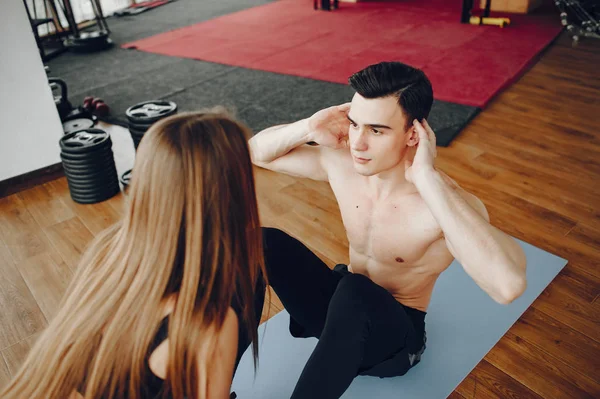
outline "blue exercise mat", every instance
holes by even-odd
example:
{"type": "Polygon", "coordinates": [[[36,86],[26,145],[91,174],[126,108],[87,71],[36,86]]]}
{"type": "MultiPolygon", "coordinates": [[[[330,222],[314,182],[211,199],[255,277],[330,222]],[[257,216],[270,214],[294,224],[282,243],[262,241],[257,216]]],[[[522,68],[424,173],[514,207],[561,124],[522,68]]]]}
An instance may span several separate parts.
{"type": "MultiPolygon", "coordinates": [[[[427,399],[446,398],[483,358],[565,266],[568,261],[519,240],[526,254],[528,262],[527,278],[529,283],[524,294],[508,306],[495,303],[466,273],[456,260],[439,278],[434,289],[426,318],[427,348],[420,362],[404,376],[391,378],[358,376],[341,398],[348,399],[376,399],[380,398],[427,399]]],[[[233,381],[232,390],[236,392],[238,399],[282,399],[289,398],[305,364],[318,341],[314,338],[293,338],[288,331],[289,315],[285,310],[259,326],[259,366],[255,375],[250,348],[243,356],[233,381]]]]}

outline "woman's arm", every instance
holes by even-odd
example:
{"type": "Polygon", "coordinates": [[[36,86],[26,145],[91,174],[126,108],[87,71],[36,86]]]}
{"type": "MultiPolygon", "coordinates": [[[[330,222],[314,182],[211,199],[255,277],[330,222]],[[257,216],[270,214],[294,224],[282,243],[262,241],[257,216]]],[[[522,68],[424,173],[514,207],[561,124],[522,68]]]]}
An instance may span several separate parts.
{"type": "Polygon", "coordinates": [[[233,377],[233,371],[236,359],[238,346],[238,319],[236,314],[232,308],[229,308],[228,312],[225,318],[223,326],[217,338],[213,360],[207,372],[208,386],[208,398],[217,398],[230,399],[230,394],[231,384],[233,377]]]}

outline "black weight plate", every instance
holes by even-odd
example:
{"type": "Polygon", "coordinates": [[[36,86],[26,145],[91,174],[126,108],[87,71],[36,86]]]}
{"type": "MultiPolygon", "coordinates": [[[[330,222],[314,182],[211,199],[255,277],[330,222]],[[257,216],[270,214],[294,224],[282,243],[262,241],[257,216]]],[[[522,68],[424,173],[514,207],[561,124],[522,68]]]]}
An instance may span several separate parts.
{"type": "Polygon", "coordinates": [[[101,195],[107,192],[110,192],[116,188],[119,188],[118,182],[113,184],[98,186],[84,187],[80,187],[69,185],[69,189],[71,193],[78,195],[85,196],[97,195],[101,195]]]}
{"type": "Polygon", "coordinates": [[[115,163],[113,157],[106,157],[97,160],[94,162],[80,162],[65,160],[62,161],[64,169],[68,171],[76,174],[80,174],[93,173],[99,170],[104,170],[115,167],[115,163]]]}
{"type": "Polygon", "coordinates": [[[107,197],[111,196],[120,191],[120,186],[119,188],[118,184],[108,187],[108,186],[99,190],[94,191],[88,190],[84,191],[80,190],[69,190],[72,197],[76,196],[80,198],[90,198],[107,197]]]}
{"type": "Polygon", "coordinates": [[[128,126],[130,130],[134,130],[140,132],[146,132],[153,124],[154,123],[148,124],[138,124],[130,122],[129,121],[128,126]]]}
{"type": "Polygon", "coordinates": [[[109,186],[103,186],[84,188],[80,188],[69,186],[69,190],[71,194],[81,196],[100,196],[112,192],[116,189],[117,190],[121,190],[118,184],[114,184],[109,186]]]}
{"type": "Polygon", "coordinates": [[[91,119],[95,124],[98,120],[98,117],[89,111],[85,109],[81,106],[79,106],[71,111],[63,120],[64,122],[69,121],[75,119],[91,119]]]}
{"type": "Polygon", "coordinates": [[[113,167],[104,170],[100,170],[92,174],[89,173],[85,174],[81,174],[73,173],[70,171],[65,171],[65,174],[68,180],[73,182],[77,184],[96,184],[101,183],[108,182],[112,180],[118,180],[118,176],[116,170],[117,169],[113,167]]]}
{"type": "Polygon", "coordinates": [[[67,179],[75,183],[82,184],[96,184],[102,182],[108,182],[112,180],[118,180],[118,176],[117,174],[116,167],[110,165],[109,167],[90,172],[84,172],[80,173],[69,170],[65,170],[65,175],[67,179]]]}
{"type": "Polygon", "coordinates": [[[72,159],[65,157],[61,156],[62,163],[71,166],[75,168],[97,167],[97,165],[104,165],[114,163],[114,156],[112,152],[105,153],[99,153],[98,156],[91,157],[79,159],[72,159]]]}
{"type": "Polygon", "coordinates": [[[155,100],[153,101],[148,101],[139,103],[130,107],[126,111],[126,115],[130,123],[141,125],[148,125],[168,116],[175,114],[177,111],[177,105],[173,102],[169,101],[155,100]]]}
{"type": "Polygon", "coordinates": [[[64,41],[64,45],[70,50],[77,53],[89,52],[93,52],[103,50],[109,47],[113,44],[112,40],[106,37],[105,38],[94,40],[83,41],[72,38],[68,39],[64,41]]]}
{"type": "Polygon", "coordinates": [[[82,194],[87,193],[89,194],[99,192],[120,185],[116,179],[114,182],[99,183],[93,184],[81,185],[70,182],[68,184],[69,190],[82,194]]]}
{"type": "Polygon", "coordinates": [[[96,30],[98,31],[84,32],[80,32],[78,37],[73,37],[72,42],[77,45],[85,46],[96,45],[100,44],[105,43],[108,37],[108,32],[103,30],[96,30]]]}
{"type": "Polygon", "coordinates": [[[131,129],[129,131],[132,137],[136,136],[139,140],[140,139],[144,136],[146,132],[144,131],[139,131],[131,129]]]}
{"type": "Polygon", "coordinates": [[[69,189],[81,192],[90,192],[94,191],[94,192],[103,190],[107,188],[120,185],[119,184],[117,179],[112,179],[101,182],[78,183],[73,181],[68,181],[68,185],[69,189]]]}
{"type": "Polygon", "coordinates": [[[85,171],[77,171],[69,169],[65,169],[65,175],[69,179],[84,181],[89,181],[102,180],[104,176],[109,176],[117,173],[117,168],[113,166],[105,167],[107,168],[85,171]]]}
{"type": "Polygon", "coordinates": [[[132,174],[132,170],[127,170],[129,171],[124,172],[121,177],[120,179],[120,183],[125,186],[129,186],[132,174]]]}
{"type": "Polygon", "coordinates": [[[102,130],[93,128],[91,129],[87,129],[75,132],[62,136],[59,142],[62,152],[68,154],[79,154],[91,152],[112,144],[112,142],[108,133],[102,130]]]}
{"type": "Polygon", "coordinates": [[[76,202],[82,204],[90,204],[102,202],[107,200],[117,195],[120,191],[119,189],[115,189],[114,192],[109,192],[104,195],[100,196],[96,195],[97,196],[83,196],[71,193],[71,198],[76,202]]]}
{"type": "Polygon", "coordinates": [[[97,159],[102,159],[106,157],[110,154],[113,154],[112,149],[112,142],[111,145],[97,150],[93,150],[89,152],[80,154],[75,154],[62,151],[60,154],[61,159],[69,161],[86,162],[92,162],[97,159]]]}
{"type": "Polygon", "coordinates": [[[70,120],[66,121],[62,124],[64,133],[67,134],[82,130],[91,128],[95,125],[95,121],[91,119],[85,118],[77,118],[70,120]]]}
{"type": "Polygon", "coordinates": [[[84,168],[91,167],[95,168],[99,165],[104,165],[114,163],[114,154],[110,151],[102,151],[95,154],[88,154],[87,153],[88,157],[79,159],[73,159],[66,157],[61,153],[61,159],[63,164],[75,168],[84,168]]]}

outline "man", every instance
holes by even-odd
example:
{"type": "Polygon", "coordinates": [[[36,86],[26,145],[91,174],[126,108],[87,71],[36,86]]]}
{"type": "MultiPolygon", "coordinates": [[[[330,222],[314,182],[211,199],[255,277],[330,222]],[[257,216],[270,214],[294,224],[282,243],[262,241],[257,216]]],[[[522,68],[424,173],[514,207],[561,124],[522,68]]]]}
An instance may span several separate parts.
{"type": "Polygon", "coordinates": [[[357,91],[350,103],[321,110],[309,118],[288,125],[272,127],[258,133],[249,141],[254,164],[268,169],[297,176],[329,182],[338,202],[349,242],[350,262],[348,266],[339,265],[332,271],[299,241],[277,229],[264,229],[266,260],[270,283],[291,316],[290,331],[295,337],[316,336],[319,340],[294,390],[293,398],[336,398],[341,396],[357,374],[383,377],[403,375],[418,362],[425,348],[425,317],[434,285],[438,277],[456,258],[475,282],[497,302],[508,305],[526,289],[526,257],[516,241],[490,224],[487,212],[482,202],[462,189],[433,165],[436,154],[435,135],[426,121],[434,99],[430,82],[422,71],[397,62],[388,62],[370,66],[352,76],[349,83],[357,91]]]}

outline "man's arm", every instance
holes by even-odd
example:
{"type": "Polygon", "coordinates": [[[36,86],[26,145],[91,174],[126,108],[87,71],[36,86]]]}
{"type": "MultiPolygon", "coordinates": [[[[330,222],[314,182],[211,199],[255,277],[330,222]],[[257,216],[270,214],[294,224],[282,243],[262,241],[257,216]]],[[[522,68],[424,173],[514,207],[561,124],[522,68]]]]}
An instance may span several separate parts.
{"type": "Polygon", "coordinates": [[[520,296],[526,288],[526,258],[522,249],[514,239],[489,223],[489,216],[483,203],[476,197],[457,186],[453,188],[442,175],[441,172],[434,171],[422,175],[416,181],[419,192],[440,225],[445,237],[446,244],[449,250],[478,285],[499,303],[508,304],[520,296]]]}
{"type": "Polygon", "coordinates": [[[520,296],[526,290],[526,257],[521,247],[513,238],[490,224],[488,214],[482,202],[474,196],[461,189],[448,178],[433,168],[433,160],[435,153],[435,136],[428,124],[424,121],[425,128],[417,122],[415,126],[419,133],[419,147],[410,171],[407,168],[407,175],[416,187],[443,231],[448,249],[478,285],[499,303],[508,304],[520,296]]]}
{"type": "Polygon", "coordinates": [[[323,147],[328,147],[336,149],[346,147],[349,123],[347,116],[349,104],[334,106],[319,111],[309,118],[285,125],[274,126],[258,133],[249,140],[249,145],[253,163],[258,166],[275,171],[316,180],[328,181],[328,176],[323,160],[323,147]],[[306,145],[307,143],[318,144],[319,146],[306,145]]]}
{"type": "Polygon", "coordinates": [[[310,178],[316,180],[327,181],[327,174],[321,162],[321,148],[305,145],[312,140],[308,125],[308,120],[304,119],[291,124],[275,126],[264,130],[258,133],[249,140],[252,162],[256,165],[274,171],[296,176],[310,178]]]}

